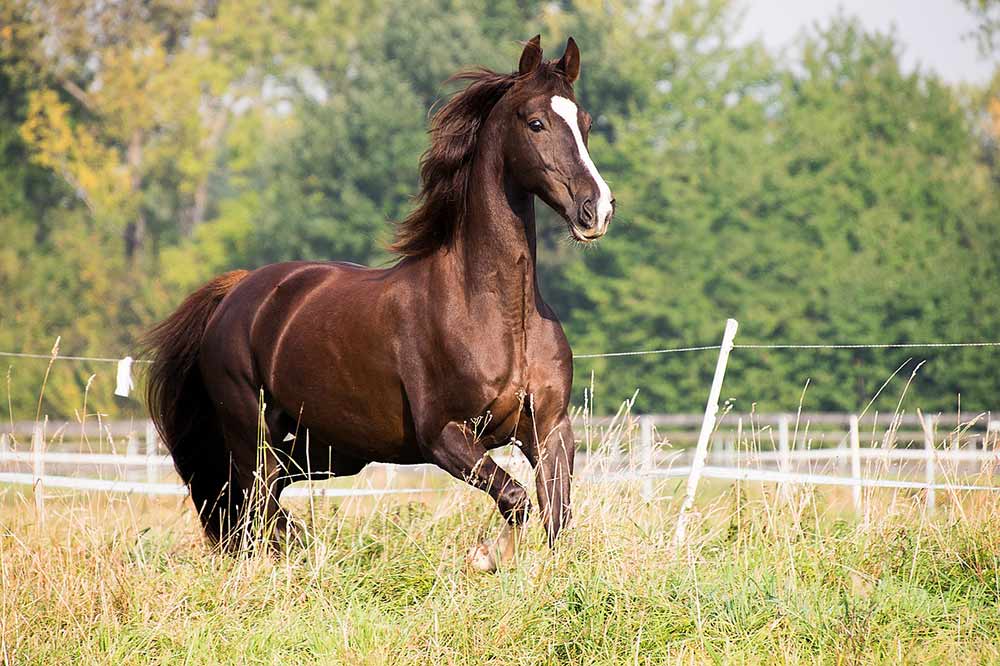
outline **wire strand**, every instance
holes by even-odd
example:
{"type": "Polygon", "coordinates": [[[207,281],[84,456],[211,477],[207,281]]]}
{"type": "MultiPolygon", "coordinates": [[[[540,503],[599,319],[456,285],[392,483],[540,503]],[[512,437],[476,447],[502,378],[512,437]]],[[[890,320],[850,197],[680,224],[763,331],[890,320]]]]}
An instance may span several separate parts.
{"type": "MultiPolygon", "coordinates": [[[[762,350],[767,349],[777,350],[796,349],[811,350],[862,349],[905,349],[928,348],[969,348],[1000,347],[1000,342],[986,341],[988,342],[936,342],[914,343],[855,343],[833,344],[770,344],[766,343],[756,344],[734,344],[732,349],[762,350]]],[[[709,345],[643,350],[581,354],[574,355],[575,360],[667,354],[715,350],[720,349],[722,345],[709,345]]],[[[45,354],[14,352],[0,352],[0,357],[6,357],[49,360],[49,359],[101,363],[119,363],[119,358],[45,354]]],[[[132,362],[139,364],[152,362],[147,359],[139,359],[132,362]]]]}
{"type": "MultiPolygon", "coordinates": [[[[43,354],[13,352],[0,352],[0,356],[4,357],[8,357],[49,360],[50,359],[89,362],[98,362],[117,363],[123,359],[119,358],[99,357],[43,354]]],[[[152,361],[142,359],[132,361],[135,363],[149,363],[152,361]]]]}
{"type": "MultiPolygon", "coordinates": [[[[773,349],[777,350],[788,349],[831,349],[891,349],[924,348],[1000,347],[1000,342],[963,342],[959,343],[943,342],[931,342],[927,343],[861,343],[825,344],[734,344],[732,349],[773,349]]],[[[602,353],[582,354],[574,355],[574,359],[585,359],[650,355],[711,350],[721,349],[721,345],[706,345],[689,347],[602,353]]]]}
{"type": "Polygon", "coordinates": [[[734,344],[734,349],[867,349],[910,348],[946,348],[969,347],[993,347],[1000,346],[1000,342],[957,342],[953,343],[945,342],[929,342],[927,343],[877,343],[837,344],[734,344]]]}
{"type": "Polygon", "coordinates": [[[573,355],[575,359],[582,359],[629,356],[662,354],[714,350],[720,349],[722,345],[708,345],[706,346],[700,346],[677,348],[671,348],[652,350],[646,350],[602,353],[582,354],[573,355]]]}

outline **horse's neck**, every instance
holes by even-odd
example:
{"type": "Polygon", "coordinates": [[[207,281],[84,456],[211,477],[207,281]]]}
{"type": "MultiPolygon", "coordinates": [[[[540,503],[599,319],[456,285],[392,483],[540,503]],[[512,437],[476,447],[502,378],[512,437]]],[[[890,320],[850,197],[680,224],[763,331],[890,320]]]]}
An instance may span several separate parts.
{"type": "Polygon", "coordinates": [[[466,218],[460,227],[448,254],[459,263],[467,292],[471,294],[486,294],[519,300],[524,296],[530,308],[534,306],[536,278],[536,247],[534,201],[533,195],[518,188],[505,178],[502,165],[481,154],[475,163],[466,203],[466,218]]]}

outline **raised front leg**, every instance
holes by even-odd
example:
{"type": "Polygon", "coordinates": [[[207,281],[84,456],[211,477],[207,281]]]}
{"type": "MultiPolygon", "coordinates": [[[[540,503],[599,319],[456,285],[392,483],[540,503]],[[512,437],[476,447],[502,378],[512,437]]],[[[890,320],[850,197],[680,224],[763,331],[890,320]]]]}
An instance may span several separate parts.
{"type": "Polygon", "coordinates": [[[457,423],[449,423],[434,441],[423,448],[424,457],[455,477],[489,494],[495,501],[499,511],[507,523],[497,540],[484,542],[473,548],[469,554],[469,562],[476,569],[491,571],[514,556],[522,527],[530,514],[530,502],[526,489],[489,457],[486,450],[465,427],[457,423]]]}
{"type": "Polygon", "coordinates": [[[570,493],[575,454],[575,443],[571,424],[568,415],[564,414],[553,425],[546,429],[537,421],[530,422],[531,432],[524,435],[530,439],[521,438],[526,456],[535,468],[536,490],[541,518],[548,537],[549,546],[552,547],[560,531],[569,522],[571,515],[570,493]]]}

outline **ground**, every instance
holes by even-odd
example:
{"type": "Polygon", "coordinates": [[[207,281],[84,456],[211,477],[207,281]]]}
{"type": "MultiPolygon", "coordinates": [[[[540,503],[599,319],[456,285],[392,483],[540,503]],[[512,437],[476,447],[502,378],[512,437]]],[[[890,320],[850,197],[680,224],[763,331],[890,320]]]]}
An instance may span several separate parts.
{"type": "Polygon", "coordinates": [[[643,505],[635,486],[578,483],[574,524],[550,553],[535,522],[518,564],[495,575],[473,573],[464,565],[467,548],[499,525],[487,497],[455,484],[446,492],[411,498],[298,501],[291,508],[310,525],[311,539],[280,558],[264,553],[236,559],[212,553],[201,540],[188,500],[109,497],[76,493],[49,498],[42,526],[24,489],[0,488],[0,575],[2,579],[2,652],[5,663],[212,664],[627,664],[769,662],[808,663],[1000,663],[1000,504],[984,494],[941,499],[933,516],[926,513],[920,496],[880,490],[865,496],[866,514],[852,514],[849,490],[799,491],[786,503],[769,486],[713,485],[703,491],[689,547],[673,553],[669,544],[678,511],[677,482],[658,486],[659,500],[643,505]]]}

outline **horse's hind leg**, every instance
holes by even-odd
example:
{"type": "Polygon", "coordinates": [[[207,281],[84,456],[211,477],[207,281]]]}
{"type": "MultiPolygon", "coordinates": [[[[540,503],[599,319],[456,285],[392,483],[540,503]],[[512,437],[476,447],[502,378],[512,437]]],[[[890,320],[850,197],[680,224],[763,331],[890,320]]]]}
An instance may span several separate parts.
{"type": "Polygon", "coordinates": [[[261,537],[267,538],[273,547],[280,546],[285,540],[285,535],[290,523],[287,513],[279,504],[280,493],[288,484],[287,475],[276,454],[282,440],[287,434],[281,423],[280,413],[272,407],[261,403],[261,392],[248,383],[231,382],[225,389],[225,400],[217,401],[222,433],[232,459],[235,485],[240,495],[236,500],[238,504],[238,519],[222,544],[228,550],[235,551],[251,544],[261,537]]]}

